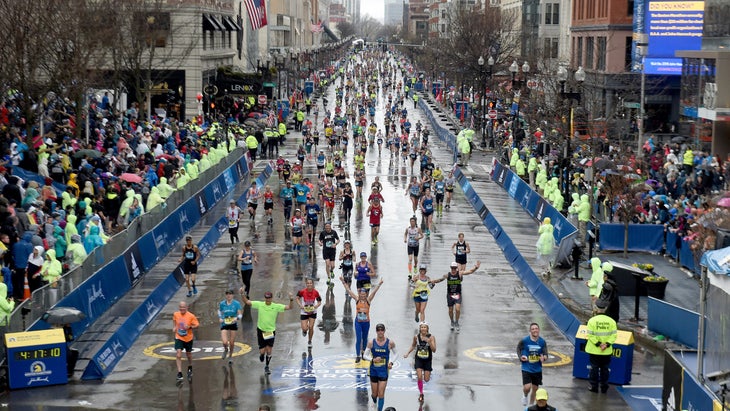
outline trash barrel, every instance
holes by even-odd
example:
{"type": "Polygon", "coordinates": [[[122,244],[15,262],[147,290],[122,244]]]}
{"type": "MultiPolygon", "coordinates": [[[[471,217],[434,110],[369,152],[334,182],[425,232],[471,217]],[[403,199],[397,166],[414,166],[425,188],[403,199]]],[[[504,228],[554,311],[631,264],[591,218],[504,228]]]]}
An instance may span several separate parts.
{"type": "MultiPolygon", "coordinates": [[[[624,385],[630,383],[631,379],[634,345],[633,333],[619,330],[617,332],[617,338],[613,346],[613,353],[610,365],[609,383],[619,385],[624,385]]],[[[588,379],[590,370],[589,354],[585,353],[585,346],[587,342],[587,326],[581,325],[576,333],[573,366],[573,376],[577,378],[588,379]]]]}

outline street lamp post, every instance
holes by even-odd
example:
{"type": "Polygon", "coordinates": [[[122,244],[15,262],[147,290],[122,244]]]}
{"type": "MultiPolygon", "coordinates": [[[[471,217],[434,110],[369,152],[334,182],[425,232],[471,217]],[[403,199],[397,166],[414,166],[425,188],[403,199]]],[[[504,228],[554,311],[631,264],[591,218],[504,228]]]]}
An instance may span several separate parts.
{"type": "Polygon", "coordinates": [[[522,87],[526,84],[527,79],[526,78],[530,70],[529,64],[525,61],[521,67],[522,71],[522,76],[517,75],[520,69],[520,68],[515,60],[509,67],[512,77],[512,87],[514,91],[513,104],[513,108],[515,112],[512,125],[513,147],[517,147],[518,141],[516,134],[518,130],[522,130],[519,124],[519,111],[520,107],[519,105],[522,87]]]}
{"type": "Polygon", "coordinates": [[[564,198],[568,201],[570,197],[569,188],[570,188],[569,179],[569,164],[571,156],[571,140],[573,137],[572,132],[572,112],[574,99],[579,105],[583,96],[580,87],[585,80],[586,74],[581,65],[574,74],[574,80],[579,84],[579,90],[575,92],[571,91],[566,91],[565,85],[568,78],[568,71],[564,66],[560,66],[557,73],[557,77],[560,84],[560,96],[561,100],[569,100],[569,117],[570,125],[563,155],[564,162],[562,175],[563,175],[564,198]]]}
{"type": "MultiPolygon", "coordinates": [[[[486,115],[487,113],[486,82],[488,77],[490,81],[490,90],[491,86],[492,71],[494,63],[494,58],[490,55],[487,61],[488,69],[485,74],[484,67],[485,62],[482,56],[480,56],[477,62],[480,68],[482,80],[481,95],[481,125],[482,140],[481,147],[486,148],[487,146],[486,141],[487,119],[486,115]]],[[[491,126],[491,118],[489,122],[491,126]]]]}

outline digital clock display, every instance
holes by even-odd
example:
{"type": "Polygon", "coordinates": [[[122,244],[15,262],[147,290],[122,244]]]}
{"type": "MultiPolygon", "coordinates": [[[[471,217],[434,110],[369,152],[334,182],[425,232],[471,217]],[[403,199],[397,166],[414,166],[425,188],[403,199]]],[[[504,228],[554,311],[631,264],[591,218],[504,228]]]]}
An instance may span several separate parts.
{"type": "Polygon", "coordinates": [[[48,358],[54,358],[61,357],[61,348],[55,347],[53,348],[43,348],[24,350],[19,350],[14,352],[14,359],[19,361],[26,360],[36,360],[48,358]]]}

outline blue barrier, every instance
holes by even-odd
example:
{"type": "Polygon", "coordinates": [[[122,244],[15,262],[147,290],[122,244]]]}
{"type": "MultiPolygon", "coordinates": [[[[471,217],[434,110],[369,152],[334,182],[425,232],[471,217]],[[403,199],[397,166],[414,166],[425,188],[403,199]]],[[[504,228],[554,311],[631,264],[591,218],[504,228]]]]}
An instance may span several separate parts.
{"type": "Polygon", "coordinates": [[[649,296],[647,309],[648,323],[648,329],[656,333],[695,349],[697,348],[697,331],[699,327],[699,314],[697,313],[649,296]]]}
{"type": "MultiPolygon", "coordinates": [[[[83,380],[95,380],[102,379],[109,375],[127,351],[175,294],[184,281],[184,275],[181,265],[178,266],[163,282],[159,284],[146,300],[129,316],[119,328],[93,356],[82,376],[83,380]]],[[[227,220],[226,216],[221,216],[211,227],[198,243],[200,254],[200,263],[202,263],[218,241],[223,233],[227,231],[227,220]]],[[[263,186],[271,174],[273,168],[270,163],[256,180],[258,186],[263,186]]],[[[228,192],[236,186],[231,174],[223,173],[222,178],[228,179],[224,186],[228,192]]],[[[248,191],[237,199],[237,204],[245,204],[248,191]]],[[[197,206],[198,199],[194,198],[187,202],[197,206]]],[[[244,156],[241,161],[246,161],[244,156]]]]}
{"type": "Polygon", "coordinates": [[[683,239],[681,243],[681,248],[679,252],[680,256],[679,260],[681,265],[694,273],[694,274],[699,275],[700,271],[698,270],[700,269],[699,265],[695,263],[695,257],[693,252],[691,249],[691,242],[687,241],[683,239]]]}
{"type": "Polygon", "coordinates": [[[671,256],[672,258],[677,259],[678,255],[678,249],[677,244],[678,234],[675,232],[667,231],[666,236],[666,254],[671,256]]]}
{"type": "MultiPolygon", "coordinates": [[[[459,167],[455,167],[454,176],[465,194],[467,200],[482,219],[483,223],[493,237],[506,259],[547,315],[570,342],[575,345],[575,338],[580,322],[562,303],[552,292],[541,292],[535,294],[539,289],[547,290],[542,282],[516,248],[508,235],[490,212],[471,185],[459,167]]],[[[545,201],[519,178],[515,177],[528,187],[519,192],[528,199],[522,199],[523,207],[535,207],[525,210],[541,222],[544,216],[550,216],[553,221],[557,241],[574,233],[577,229],[546,201],[545,201]],[[531,200],[535,195],[537,199],[531,200]]],[[[456,137],[439,125],[427,105],[421,100],[420,107],[427,117],[440,140],[446,143],[454,154],[454,161],[456,164],[456,137]]],[[[507,168],[501,167],[500,162],[495,162],[492,177],[499,185],[505,187],[507,179],[511,181],[513,173],[507,168]]],[[[516,181],[515,194],[519,188],[520,183],[516,181]]]]}
{"type": "MultiPolygon", "coordinates": [[[[15,165],[12,169],[12,175],[18,176],[18,177],[27,182],[32,181],[36,181],[42,188],[45,184],[45,178],[40,175],[21,168],[15,165]]],[[[66,185],[58,183],[54,181],[52,185],[58,197],[66,190],[66,185]]]]}
{"type": "MultiPolygon", "coordinates": [[[[664,246],[664,226],[659,224],[628,224],[628,250],[656,253],[660,253],[664,246]]],[[[622,251],[624,247],[625,225],[620,223],[602,223],[600,226],[600,249],[608,251],[622,251]]]]}
{"type": "Polygon", "coordinates": [[[580,322],[544,284],[517,249],[506,232],[502,228],[470,185],[460,168],[455,167],[455,177],[465,193],[474,193],[465,197],[479,214],[484,224],[502,251],[505,258],[536,301],[542,307],[546,314],[556,326],[571,343],[575,345],[575,338],[580,322]]]}

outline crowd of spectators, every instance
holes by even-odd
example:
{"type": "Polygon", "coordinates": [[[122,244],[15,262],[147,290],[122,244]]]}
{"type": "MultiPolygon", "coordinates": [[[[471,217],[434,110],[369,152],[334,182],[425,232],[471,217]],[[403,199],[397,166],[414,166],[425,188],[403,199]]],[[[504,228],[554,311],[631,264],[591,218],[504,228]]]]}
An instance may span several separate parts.
{"type": "Polygon", "coordinates": [[[165,207],[165,199],[225,157],[236,145],[236,138],[244,138],[244,131],[234,125],[227,127],[200,118],[179,122],[166,118],[142,119],[136,105],[125,111],[114,110],[107,95],[98,100],[93,99],[89,107],[89,138],[79,139],[77,131],[79,124],[74,105],[67,100],[55,99],[47,104],[43,121],[28,130],[19,98],[10,93],[0,105],[0,148],[3,154],[0,160],[0,234],[3,278],[8,287],[8,295],[19,301],[23,300],[26,278],[31,292],[45,284],[54,285],[64,272],[82,263],[89,253],[125,227],[135,218],[157,207],[165,207]],[[39,175],[37,179],[25,181],[13,171],[20,169],[39,175]]]}

